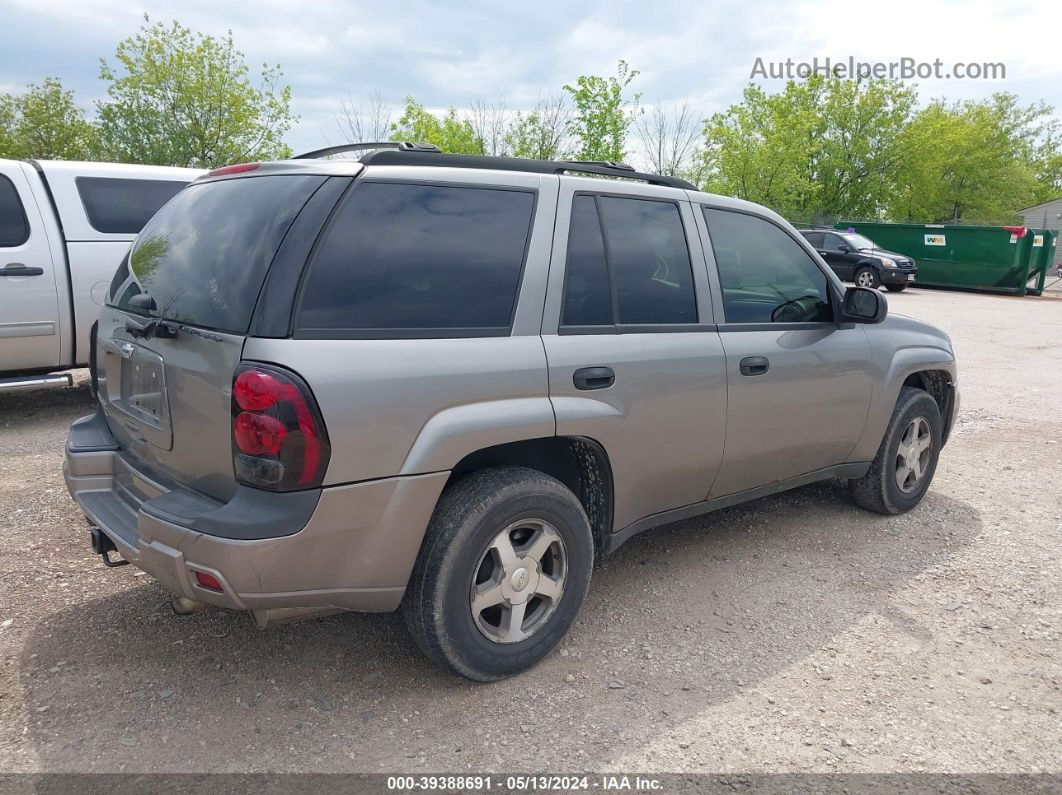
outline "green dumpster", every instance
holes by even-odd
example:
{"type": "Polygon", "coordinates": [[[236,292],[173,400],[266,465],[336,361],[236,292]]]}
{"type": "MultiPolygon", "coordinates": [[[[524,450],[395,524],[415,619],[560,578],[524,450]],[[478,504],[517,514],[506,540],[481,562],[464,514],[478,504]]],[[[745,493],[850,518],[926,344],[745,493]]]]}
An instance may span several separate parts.
{"type": "MultiPolygon", "coordinates": [[[[1046,256],[1047,236],[1041,238],[1041,245],[1034,248],[1034,233],[1023,227],[906,224],[841,222],[834,225],[839,229],[853,229],[874,241],[880,248],[911,256],[918,266],[916,285],[978,290],[1023,295],[1027,292],[1030,275],[1036,275],[1040,256],[1046,256]]],[[[1037,282],[1042,290],[1042,279],[1037,282]]]]}

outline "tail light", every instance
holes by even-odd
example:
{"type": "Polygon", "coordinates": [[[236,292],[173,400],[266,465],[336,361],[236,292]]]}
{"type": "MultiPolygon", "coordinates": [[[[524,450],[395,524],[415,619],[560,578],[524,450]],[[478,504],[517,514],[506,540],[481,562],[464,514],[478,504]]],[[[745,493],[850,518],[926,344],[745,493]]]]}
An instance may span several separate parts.
{"type": "Polygon", "coordinates": [[[213,169],[207,173],[207,177],[229,175],[238,173],[242,173],[258,169],[262,163],[256,162],[244,163],[229,165],[213,169]]]}
{"type": "Polygon", "coordinates": [[[239,366],[234,377],[232,392],[232,440],[236,480],[247,485],[277,491],[290,491],[320,486],[330,455],[330,446],[318,406],[306,383],[293,373],[278,367],[254,363],[244,363],[239,366]]]}

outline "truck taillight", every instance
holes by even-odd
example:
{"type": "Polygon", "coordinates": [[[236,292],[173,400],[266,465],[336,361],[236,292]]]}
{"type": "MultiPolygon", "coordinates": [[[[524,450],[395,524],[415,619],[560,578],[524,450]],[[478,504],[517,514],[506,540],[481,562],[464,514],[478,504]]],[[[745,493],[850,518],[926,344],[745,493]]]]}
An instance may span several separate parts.
{"type": "Polygon", "coordinates": [[[307,385],[294,373],[272,365],[242,363],[234,376],[232,395],[232,440],[236,480],[251,486],[278,491],[288,491],[315,487],[321,484],[330,454],[330,447],[318,406],[307,385]]]}

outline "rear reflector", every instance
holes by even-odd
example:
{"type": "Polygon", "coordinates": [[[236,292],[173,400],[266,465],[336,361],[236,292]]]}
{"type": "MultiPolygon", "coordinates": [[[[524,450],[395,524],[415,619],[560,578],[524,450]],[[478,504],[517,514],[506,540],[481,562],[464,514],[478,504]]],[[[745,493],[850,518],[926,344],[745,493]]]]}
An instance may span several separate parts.
{"type": "Polygon", "coordinates": [[[234,164],[214,169],[208,172],[207,176],[218,176],[227,175],[251,171],[260,167],[261,163],[257,162],[234,164]]]}
{"type": "Polygon", "coordinates": [[[221,584],[217,578],[207,573],[196,571],[195,576],[198,585],[205,589],[217,592],[223,592],[224,590],[221,584]]]}

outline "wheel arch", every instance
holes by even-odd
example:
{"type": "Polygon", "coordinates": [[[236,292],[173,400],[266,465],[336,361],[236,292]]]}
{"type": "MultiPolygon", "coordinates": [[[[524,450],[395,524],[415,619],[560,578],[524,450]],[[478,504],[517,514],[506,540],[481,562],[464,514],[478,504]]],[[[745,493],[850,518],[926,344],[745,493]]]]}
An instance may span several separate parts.
{"type": "Polygon", "coordinates": [[[614,488],[611,464],[605,448],[595,439],[578,436],[552,436],[515,441],[481,448],[464,456],[453,468],[447,482],[446,488],[474,472],[498,466],[521,466],[536,470],[555,478],[569,488],[581,503],[589,519],[594,538],[595,554],[602,553],[613,525],[614,488]]]}
{"type": "Polygon", "coordinates": [[[849,457],[848,461],[871,461],[875,456],[901,390],[905,385],[923,389],[936,399],[944,422],[944,440],[946,441],[954,416],[954,409],[957,396],[956,386],[955,363],[951,353],[941,348],[919,345],[899,349],[885,367],[879,382],[881,386],[872,397],[864,431],[849,457]]]}

